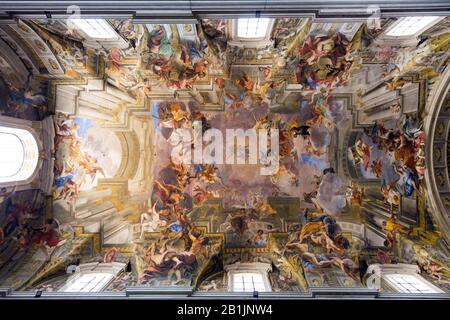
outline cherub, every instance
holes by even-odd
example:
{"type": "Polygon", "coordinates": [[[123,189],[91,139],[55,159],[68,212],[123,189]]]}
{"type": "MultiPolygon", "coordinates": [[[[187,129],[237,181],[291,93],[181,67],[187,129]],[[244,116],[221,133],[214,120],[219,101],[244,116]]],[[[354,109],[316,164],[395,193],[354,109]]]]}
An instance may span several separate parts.
{"type": "Polygon", "coordinates": [[[116,72],[120,70],[120,67],[122,63],[123,55],[122,51],[120,49],[116,48],[113,48],[109,50],[109,52],[108,56],[110,64],[109,69],[110,72],[116,72]]]}
{"type": "Polygon", "coordinates": [[[258,131],[258,130],[263,129],[268,130],[271,126],[271,122],[268,115],[265,116],[258,119],[255,118],[257,117],[254,117],[255,121],[254,129],[258,131]]]}
{"type": "Polygon", "coordinates": [[[259,229],[251,238],[247,240],[247,243],[254,246],[258,246],[263,245],[266,243],[266,239],[264,235],[264,231],[261,229],[259,229]]]}
{"type": "Polygon", "coordinates": [[[402,107],[400,103],[398,102],[396,102],[396,103],[392,105],[389,107],[390,111],[394,114],[401,114],[401,111],[402,107]]]}
{"type": "Polygon", "coordinates": [[[82,159],[79,160],[79,166],[85,168],[88,174],[91,176],[92,180],[95,178],[97,172],[99,172],[105,177],[107,176],[106,175],[103,169],[99,165],[95,165],[99,162],[98,161],[97,159],[89,155],[89,154],[85,152],[81,154],[83,155],[82,159]]]}
{"type": "Polygon", "coordinates": [[[399,205],[400,203],[400,195],[397,189],[396,190],[395,183],[387,185],[383,185],[381,189],[384,199],[384,201],[391,205],[391,211],[393,210],[393,206],[399,205]]]}
{"type": "Polygon", "coordinates": [[[186,165],[182,163],[176,164],[171,160],[171,162],[170,166],[177,174],[177,182],[179,187],[183,188],[190,183],[191,179],[195,178],[194,177],[194,176],[190,174],[189,169],[186,165]]]}
{"type": "Polygon", "coordinates": [[[176,122],[179,122],[183,120],[189,121],[191,115],[189,107],[188,109],[187,107],[185,111],[184,112],[181,108],[180,104],[178,103],[171,103],[169,107],[170,112],[173,118],[176,122]]]}
{"type": "Polygon", "coordinates": [[[216,90],[220,91],[224,89],[225,87],[225,79],[222,77],[218,77],[214,79],[215,87],[216,85],[216,90]]]}
{"type": "Polygon", "coordinates": [[[442,270],[444,270],[444,268],[435,263],[431,261],[427,260],[426,264],[422,265],[422,269],[430,276],[433,278],[438,280],[438,282],[441,281],[442,275],[442,270]]]}
{"type": "Polygon", "coordinates": [[[364,169],[367,170],[369,166],[371,153],[371,147],[360,139],[355,143],[354,148],[354,157],[357,163],[362,162],[364,169]]]}
{"type": "Polygon", "coordinates": [[[350,201],[351,205],[357,205],[361,206],[362,204],[362,202],[365,196],[364,188],[362,187],[360,188],[355,181],[352,181],[350,186],[348,187],[347,194],[350,198],[350,201]]]}

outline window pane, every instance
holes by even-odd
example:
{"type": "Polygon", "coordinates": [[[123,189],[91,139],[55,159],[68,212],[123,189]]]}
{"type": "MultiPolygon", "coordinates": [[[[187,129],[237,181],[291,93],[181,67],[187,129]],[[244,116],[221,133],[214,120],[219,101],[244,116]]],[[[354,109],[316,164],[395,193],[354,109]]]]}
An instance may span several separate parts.
{"type": "Polygon", "coordinates": [[[238,37],[245,38],[262,38],[266,35],[270,20],[269,18],[251,18],[249,19],[238,19],[238,25],[237,23],[238,31],[238,37]]]}
{"type": "Polygon", "coordinates": [[[0,158],[0,177],[4,178],[13,176],[18,173],[23,164],[24,156],[24,149],[20,140],[16,135],[9,133],[0,133],[0,147],[2,156],[0,158]]]}
{"type": "Polygon", "coordinates": [[[416,34],[424,28],[436,21],[441,17],[435,16],[418,16],[416,17],[409,17],[401,18],[398,24],[387,33],[387,36],[408,36],[416,34]]]}
{"type": "Polygon", "coordinates": [[[263,276],[261,273],[238,273],[233,275],[233,292],[252,292],[254,291],[265,292],[266,290],[264,283],[263,276]]]}

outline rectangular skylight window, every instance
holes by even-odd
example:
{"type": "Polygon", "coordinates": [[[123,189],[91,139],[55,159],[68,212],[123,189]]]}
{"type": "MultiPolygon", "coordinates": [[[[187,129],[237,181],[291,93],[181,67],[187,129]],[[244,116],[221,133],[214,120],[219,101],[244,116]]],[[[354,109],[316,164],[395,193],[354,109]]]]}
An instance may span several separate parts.
{"type": "Polygon", "coordinates": [[[71,22],[88,36],[93,39],[110,39],[117,38],[117,35],[113,28],[103,19],[71,19],[71,22]]]}
{"type": "Polygon", "coordinates": [[[260,39],[265,37],[270,23],[270,18],[239,18],[237,26],[237,35],[241,38],[260,39]]]}
{"type": "Polygon", "coordinates": [[[391,283],[399,292],[404,293],[440,293],[433,288],[429,286],[426,282],[422,281],[421,279],[414,275],[404,274],[388,274],[384,275],[385,279],[391,283]]]}
{"type": "Polygon", "coordinates": [[[398,37],[402,36],[410,36],[415,35],[431,26],[442,17],[436,16],[414,16],[412,17],[406,17],[399,19],[391,30],[390,30],[385,34],[388,36],[398,37]]]}
{"type": "Polygon", "coordinates": [[[233,275],[233,292],[252,292],[256,291],[260,292],[264,292],[266,291],[263,279],[263,275],[259,273],[239,273],[233,275]]]}
{"type": "Polygon", "coordinates": [[[98,292],[102,290],[114,276],[112,274],[104,273],[89,273],[82,275],[73,282],[66,288],[65,288],[64,292],[98,292]]]}

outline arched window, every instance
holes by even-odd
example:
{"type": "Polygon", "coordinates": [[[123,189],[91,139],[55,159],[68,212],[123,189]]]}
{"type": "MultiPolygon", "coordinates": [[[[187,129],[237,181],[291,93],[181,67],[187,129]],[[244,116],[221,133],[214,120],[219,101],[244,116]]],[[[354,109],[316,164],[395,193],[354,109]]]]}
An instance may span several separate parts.
{"type": "Polygon", "coordinates": [[[237,37],[245,39],[263,39],[269,32],[271,20],[270,18],[241,18],[237,20],[237,37]]]}
{"type": "Polygon", "coordinates": [[[0,183],[22,181],[31,177],[35,170],[38,162],[38,157],[39,153],[37,143],[35,139],[31,133],[25,130],[21,129],[0,126],[0,183]]]}
{"type": "Polygon", "coordinates": [[[255,292],[253,291],[263,292],[267,291],[264,279],[265,275],[261,272],[241,272],[237,273],[233,273],[232,280],[232,284],[233,292],[255,292]]]}

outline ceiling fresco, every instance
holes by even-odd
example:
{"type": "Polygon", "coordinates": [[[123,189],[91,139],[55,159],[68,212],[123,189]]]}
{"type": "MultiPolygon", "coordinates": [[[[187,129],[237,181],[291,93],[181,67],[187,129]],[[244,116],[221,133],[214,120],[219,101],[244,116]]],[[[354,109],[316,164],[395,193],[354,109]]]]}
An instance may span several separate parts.
{"type": "Polygon", "coordinates": [[[369,265],[417,265],[422,276],[444,292],[450,290],[450,251],[432,205],[435,195],[427,185],[427,173],[434,172],[443,198],[449,185],[446,164],[447,116],[434,133],[427,124],[433,93],[446,73],[449,60],[450,20],[443,16],[419,34],[392,39],[386,34],[401,18],[382,18],[379,25],[341,20],[321,22],[308,18],[272,18],[265,36],[254,39],[238,37],[236,20],[204,19],[195,24],[138,24],[128,20],[104,20],[115,35],[107,39],[89,37],[79,25],[69,20],[35,19],[0,25],[0,127],[11,126],[30,129],[39,144],[38,167],[30,179],[1,184],[0,209],[0,285],[19,290],[59,291],[66,286],[68,266],[89,263],[122,263],[128,266],[104,290],[118,293],[131,286],[164,287],[190,287],[200,291],[229,291],[228,271],[236,263],[270,264],[268,278],[272,292],[305,292],[315,287],[366,288],[369,265]],[[441,161],[432,172],[428,165],[427,143],[431,134],[444,142],[433,154],[433,161],[441,161]],[[241,131],[244,143],[235,147],[230,131],[241,131]],[[189,161],[174,161],[174,155],[184,157],[189,161]],[[194,160],[199,147],[201,160],[194,160]]]}

